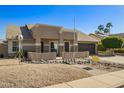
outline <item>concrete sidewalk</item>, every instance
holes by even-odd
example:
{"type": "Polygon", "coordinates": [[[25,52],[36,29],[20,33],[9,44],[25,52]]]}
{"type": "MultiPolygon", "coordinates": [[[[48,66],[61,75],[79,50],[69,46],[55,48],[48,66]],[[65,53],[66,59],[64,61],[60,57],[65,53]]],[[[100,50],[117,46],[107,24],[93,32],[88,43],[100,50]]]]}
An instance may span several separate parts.
{"type": "Polygon", "coordinates": [[[124,56],[114,56],[110,57],[100,57],[100,59],[104,61],[109,62],[117,63],[124,64],[124,56]]]}
{"type": "Polygon", "coordinates": [[[106,74],[94,76],[88,78],[76,80],[75,81],[67,82],[60,84],[49,86],[45,88],[114,88],[124,85],[124,70],[120,70],[122,71],[111,72],[106,74]]]}

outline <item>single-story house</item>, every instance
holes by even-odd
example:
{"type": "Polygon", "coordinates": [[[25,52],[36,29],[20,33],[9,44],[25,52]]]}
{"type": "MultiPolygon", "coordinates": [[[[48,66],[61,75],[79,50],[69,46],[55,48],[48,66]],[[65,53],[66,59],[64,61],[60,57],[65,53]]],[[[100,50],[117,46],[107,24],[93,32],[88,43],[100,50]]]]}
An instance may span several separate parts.
{"type": "Polygon", "coordinates": [[[99,42],[97,40],[79,31],[79,30],[67,29],[61,26],[57,26],[42,24],[35,24],[33,25],[17,26],[13,25],[9,25],[7,29],[7,33],[6,38],[8,42],[8,54],[10,55],[14,55],[16,52],[18,48],[18,42],[16,38],[19,33],[21,33],[23,36],[22,46],[24,50],[31,52],[37,52],[41,53],[48,52],[56,52],[58,57],[62,55],[62,52],[74,52],[74,51],[78,52],[85,51],[89,51],[90,54],[96,54],[97,52],[97,48],[96,44],[99,42]]]}
{"type": "Polygon", "coordinates": [[[120,33],[116,34],[110,34],[110,36],[118,36],[124,38],[124,33],[120,33]]]}
{"type": "Polygon", "coordinates": [[[101,42],[101,39],[105,37],[103,37],[101,36],[96,34],[90,33],[89,36],[95,39],[99,42],[101,42]]]}

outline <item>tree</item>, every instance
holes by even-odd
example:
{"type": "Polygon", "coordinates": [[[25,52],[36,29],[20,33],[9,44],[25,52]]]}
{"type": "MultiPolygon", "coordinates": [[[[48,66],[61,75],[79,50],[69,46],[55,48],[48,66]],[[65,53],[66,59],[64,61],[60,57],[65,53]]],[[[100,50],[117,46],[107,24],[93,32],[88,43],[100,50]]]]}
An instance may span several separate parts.
{"type": "Polygon", "coordinates": [[[106,28],[104,30],[104,34],[107,35],[109,35],[110,31],[110,29],[106,28]]]}
{"type": "Polygon", "coordinates": [[[104,32],[106,34],[110,34],[110,30],[112,26],[113,27],[112,23],[110,22],[109,21],[106,25],[106,29],[105,27],[104,32]]]}
{"type": "Polygon", "coordinates": [[[99,25],[98,28],[99,32],[102,33],[103,33],[104,27],[103,25],[99,25]]]}
{"type": "Polygon", "coordinates": [[[102,43],[104,48],[106,49],[115,48],[121,48],[123,41],[124,40],[120,37],[114,36],[109,36],[101,40],[102,43]]]}
{"type": "Polygon", "coordinates": [[[21,48],[21,50],[16,52],[16,55],[19,59],[19,64],[20,64],[24,56],[24,52],[21,48]]]}
{"type": "Polygon", "coordinates": [[[113,27],[112,23],[108,22],[106,25],[106,28],[111,29],[109,28],[113,27]]]}
{"type": "Polygon", "coordinates": [[[108,22],[105,27],[104,29],[104,25],[99,25],[97,29],[99,30],[95,31],[95,34],[99,35],[103,35],[107,36],[110,35],[111,26],[112,28],[113,26],[111,22],[108,22]]]}

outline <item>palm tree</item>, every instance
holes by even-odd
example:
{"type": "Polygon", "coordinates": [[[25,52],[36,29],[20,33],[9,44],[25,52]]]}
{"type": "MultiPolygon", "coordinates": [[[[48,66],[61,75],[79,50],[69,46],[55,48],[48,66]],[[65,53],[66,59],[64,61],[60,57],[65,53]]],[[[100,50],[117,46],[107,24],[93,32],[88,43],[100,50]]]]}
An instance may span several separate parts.
{"type": "MultiPolygon", "coordinates": [[[[106,25],[106,29],[108,29],[108,32],[106,32],[110,34],[110,30],[112,26],[113,28],[113,26],[111,22],[108,22],[106,25]]],[[[104,32],[105,34],[105,31],[104,32]]]]}
{"type": "Polygon", "coordinates": [[[104,27],[103,25],[99,25],[98,28],[99,32],[102,33],[103,33],[104,27]]]}
{"type": "Polygon", "coordinates": [[[113,27],[112,23],[108,22],[105,27],[104,29],[104,25],[99,25],[97,29],[99,30],[95,31],[95,34],[98,35],[106,35],[106,36],[110,35],[110,31],[111,27],[113,27]]]}
{"type": "Polygon", "coordinates": [[[104,34],[109,35],[110,33],[110,29],[106,28],[104,30],[104,34]]]}
{"type": "Polygon", "coordinates": [[[109,28],[113,27],[112,23],[109,22],[105,25],[107,26],[105,27],[111,29],[109,28]]]}

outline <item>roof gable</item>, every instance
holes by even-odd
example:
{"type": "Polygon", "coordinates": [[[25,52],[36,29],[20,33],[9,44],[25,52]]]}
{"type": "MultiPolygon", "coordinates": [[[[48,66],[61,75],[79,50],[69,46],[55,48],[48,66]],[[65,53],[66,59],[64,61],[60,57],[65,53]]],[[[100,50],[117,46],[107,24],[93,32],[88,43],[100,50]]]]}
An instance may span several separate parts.
{"type": "Polygon", "coordinates": [[[15,25],[9,25],[7,29],[7,31],[6,38],[9,39],[15,39],[18,34],[21,33],[20,27],[19,27],[15,25]]]}
{"type": "Polygon", "coordinates": [[[124,33],[120,33],[116,34],[112,34],[109,36],[119,36],[124,38],[124,33]]]}
{"type": "Polygon", "coordinates": [[[21,31],[22,34],[24,39],[26,40],[33,39],[31,32],[32,31],[28,29],[27,26],[23,26],[25,27],[20,27],[21,31]]]}
{"type": "Polygon", "coordinates": [[[78,42],[79,41],[92,42],[98,42],[98,40],[91,37],[79,31],[77,33],[78,40],[77,38],[78,42]]]}

